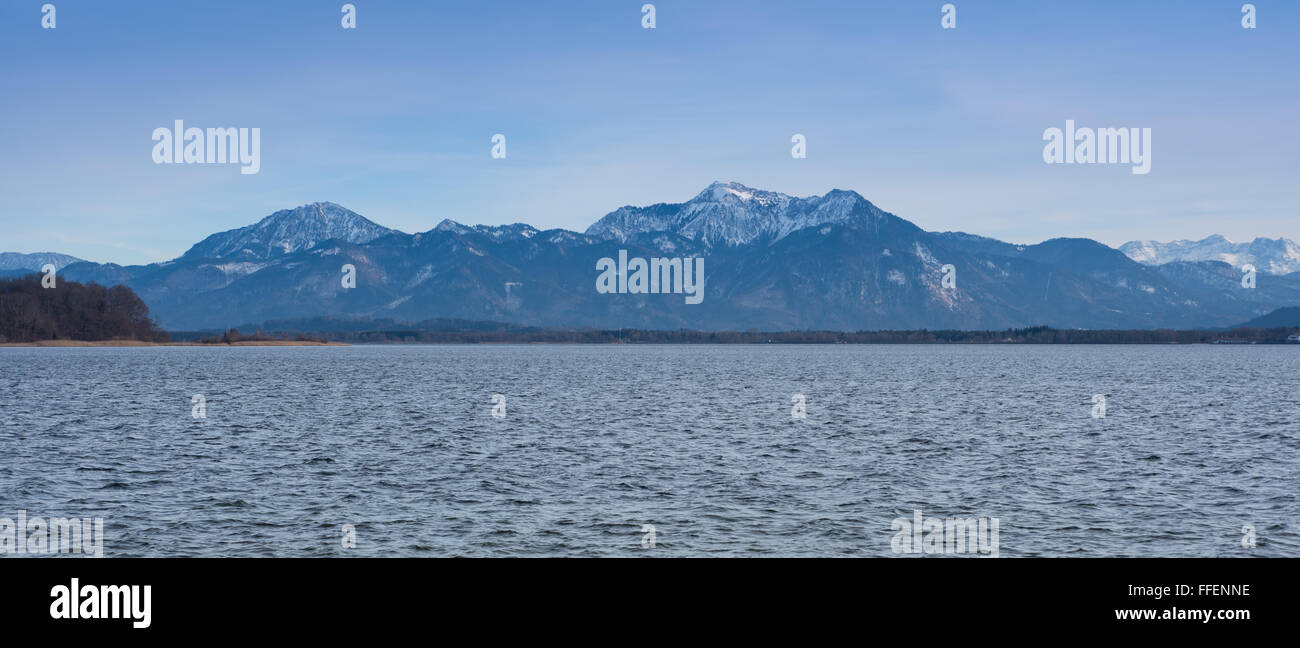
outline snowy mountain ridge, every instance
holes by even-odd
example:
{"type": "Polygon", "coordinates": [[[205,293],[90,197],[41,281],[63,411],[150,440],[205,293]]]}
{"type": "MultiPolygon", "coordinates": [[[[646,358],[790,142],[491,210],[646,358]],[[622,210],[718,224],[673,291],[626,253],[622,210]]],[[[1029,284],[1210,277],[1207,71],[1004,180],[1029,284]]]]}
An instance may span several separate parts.
{"type": "Polygon", "coordinates": [[[736,246],[749,244],[761,239],[773,244],[793,232],[818,225],[841,223],[856,219],[880,218],[888,215],[854,191],[832,190],[822,196],[799,198],[779,193],[754,189],[735,182],[716,182],[685,203],[660,203],[645,207],[625,206],[606,215],[586,230],[587,235],[624,241],[638,234],[669,232],[697,241],[707,246],[736,246]]]}
{"type": "Polygon", "coordinates": [[[9,252],[0,252],[0,271],[14,271],[29,270],[37,273],[45,264],[53,264],[56,270],[60,270],[68,265],[79,262],[84,260],[68,255],[50,252],[31,253],[29,254],[9,252]]]}
{"type": "Polygon", "coordinates": [[[266,259],[309,249],[325,240],[338,239],[357,244],[363,244],[396,231],[379,225],[350,210],[330,202],[317,202],[290,209],[281,210],[267,216],[255,224],[211,235],[192,247],[182,258],[219,258],[266,259]]]}
{"type": "Polygon", "coordinates": [[[1216,234],[1198,241],[1178,240],[1165,243],[1149,240],[1128,242],[1120,246],[1119,250],[1137,262],[1147,265],[1158,265],[1178,261],[1221,261],[1238,268],[1249,263],[1262,272],[1278,275],[1300,271],[1300,245],[1286,238],[1271,239],[1259,237],[1250,242],[1238,243],[1216,234]]]}

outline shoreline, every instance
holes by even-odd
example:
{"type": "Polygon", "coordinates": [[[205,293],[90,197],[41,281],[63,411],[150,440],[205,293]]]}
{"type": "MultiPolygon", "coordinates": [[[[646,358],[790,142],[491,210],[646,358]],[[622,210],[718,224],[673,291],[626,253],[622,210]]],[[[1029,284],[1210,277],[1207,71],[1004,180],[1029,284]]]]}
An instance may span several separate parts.
{"type": "Polygon", "coordinates": [[[1084,341],[1054,342],[1050,341],[967,341],[961,342],[941,341],[887,342],[883,341],[841,342],[776,341],[772,342],[672,341],[579,341],[493,340],[475,341],[455,340],[399,342],[326,342],[304,341],[243,341],[231,343],[108,341],[49,340],[45,341],[14,343],[0,343],[0,348],[134,348],[157,347],[342,347],[365,346],[765,346],[959,346],[963,347],[982,346],[1259,346],[1300,347],[1294,343],[1273,342],[1222,343],[1194,341],[1116,341],[1112,342],[1084,341]]]}
{"type": "Polygon", "coordinates": [[[353,346],[349,343],[285,340],[241,341],[230,343],[170,342],[153,342],[128,340],[91,341],[69,340],[44,340],[32,342],[0,343],[0,347],[46,347],[65,348],[88,347],[200,347],[277,346],[353,346]]]}

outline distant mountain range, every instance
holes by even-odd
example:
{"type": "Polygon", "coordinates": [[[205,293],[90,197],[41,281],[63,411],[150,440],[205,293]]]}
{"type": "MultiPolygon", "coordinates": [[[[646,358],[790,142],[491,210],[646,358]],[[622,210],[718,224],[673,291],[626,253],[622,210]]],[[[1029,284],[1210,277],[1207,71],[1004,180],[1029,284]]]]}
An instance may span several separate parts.
{"type": "Polygon", "coordinates": [[[1265,255],[1274,248],[1254,242],[1247,248],[1260,272],[1254,290],[1241,286],[1240,258],[1178,258],[1173,244],[1126,243],[1127,254],[1089,239],[1055,239],[1034,245],[1018,245],[961,232],[928,232],[877,207],[853,191],[833,190],[822,196],[799,198],[731,183],[714,183],[686,202],[618,208],[581,233],[561,229],[539,230],[528,225],[468,226],[446,219],[429,231],[411,235],[384,227],[336,204],[316,203],[274,213],[251,226],[211,235],[173,261],[140,266],[72,262],[59,270],[64,279],[130,284],[169,330],[217,329],[253,322],[306,318],[370,318],[412,322],[440,318],[499,321],[528,326],[720,330],[998,329],[1044,325],[1060,328],[1209,328],[1231,326],[1300,302],[1300,274],[1283,275],[1288,252],[1265,255]],[[681,294],[603,294],[596,292],[597,260],[618,257],[621,250],[630,258],[703,257],[706,281],[703,304],[685,304],[681,294]],[[345,263],[356,268],[356,288],[345,289],[340,281],[345,263]],[[956,287],[942,285],[946,265],[951,265],[956,287]]]}
{"type": "Polygon", "coordinates": [[[1284,307],[1243,324],[1235,328],[1256,328],[1260,329],[1279,328],[1289,328],[1300,327],[1300,307],[1284,307]]]}
{"type": "Polygon", "coordinates": [[[1,252],[0,257],[0,273],[8,274],[18,272],[26,273],[32,271],[37,271],[47,264],[53,264],[57,271],[73,263],[83,262],[83,260],[72,256],[49,252],[28,254],[8,252],[1,252]]]}
{"type": "Polygon", "coordinates": [[[1219,235],[1213,235],[1198,241],[1179,240],[1167,243],[1152,241],[1131,241],[1120,246],[1119,250],[1136,261],[1150,265],[1157,265],[1180,261],[1220,261],[1238,268],[1249,264],[1264,272],[1281,275],[1300,272],[1300,246],[1288,239],[1257,238],[1248,243],[1235,243],[1219,235]]]}

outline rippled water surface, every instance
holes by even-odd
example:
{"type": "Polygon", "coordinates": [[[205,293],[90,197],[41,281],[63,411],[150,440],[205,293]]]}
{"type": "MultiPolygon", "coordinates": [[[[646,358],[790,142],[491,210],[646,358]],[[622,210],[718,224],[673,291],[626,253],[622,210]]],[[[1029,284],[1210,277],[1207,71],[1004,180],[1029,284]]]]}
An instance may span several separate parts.
{"type": "Polygon", "coordinates": [[[103,516],[108,556],[448,556],[695,556],[728,555],[889,556],[895,517],[998,517],[1001,556],[1299,556],[1300,348],[1273,346],[361,346],[267,348],[0,348],[0,516],[103,516]],[[792,394],[807,396],[807,419],[791,418],[792,394]],[[1106,418],[1092,418],[1093,394],[1106,395],[1106,418]],[[1258,547],[1242,548],[1242,526],[1256,527],[1258,547]],[[357,547],[343,549],[340,529],[354,524],[357,547]],[[192,418],[192,395],[206,398],[206,419],[192,418]],[[493,394],[506,395],[506,417],[492,417],[493,394]],[[643,524],[655,525],[656,546],[642,549],[643,524]]]}

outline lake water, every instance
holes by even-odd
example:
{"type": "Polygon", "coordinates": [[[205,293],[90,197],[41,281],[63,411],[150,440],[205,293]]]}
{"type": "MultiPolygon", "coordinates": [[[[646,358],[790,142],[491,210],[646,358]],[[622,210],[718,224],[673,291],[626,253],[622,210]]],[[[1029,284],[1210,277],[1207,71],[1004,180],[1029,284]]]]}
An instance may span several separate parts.
{"type": "Polygon", "coordinates": [[[893,556],[894,518],[998,518],[1000,556],[1300,556],[1300,388],[1300,346],[502,346],[0,348],[0,516],[103,517],[106,556],[893,556]],[[806,398],[806,419],[791,417],[795,393],[806,398]],[[1105,418],[1094,418],[1094,393],[1106,397],[1105,418]],[[504,418],[493,417],[493,394],[505,395],[504,418]],[[1256,547],[1242,547],[1244,525],[1255,528],[1256,547]],[[195,394],[203,394],[206,418],[193,418],[195,394]],[[355,548],[343,547],[343,525],[355,528],[355,548]],[[654,548],[649,545],[642,525],[654,525],[654,548]]]}

